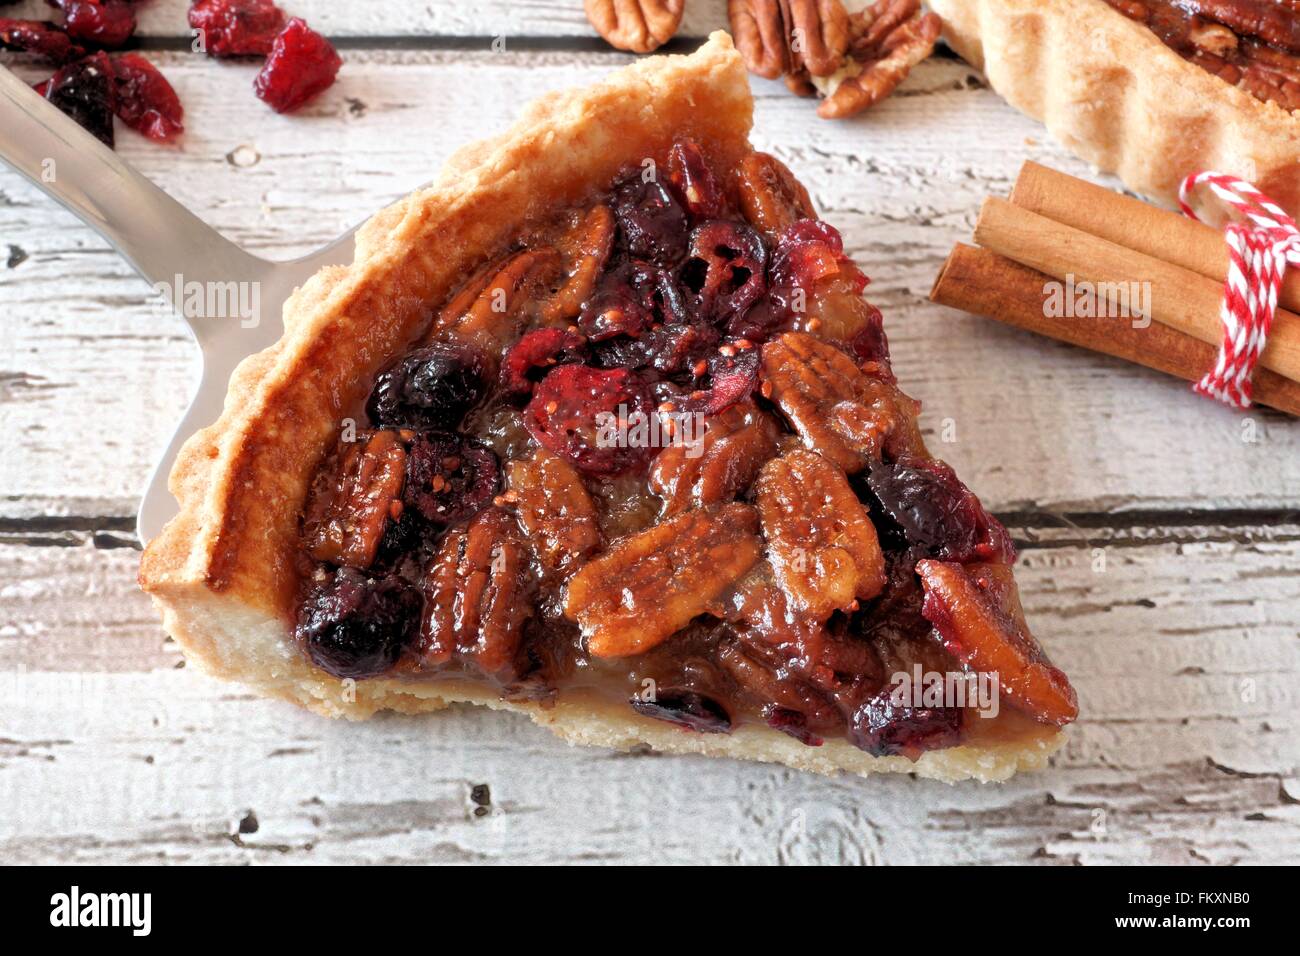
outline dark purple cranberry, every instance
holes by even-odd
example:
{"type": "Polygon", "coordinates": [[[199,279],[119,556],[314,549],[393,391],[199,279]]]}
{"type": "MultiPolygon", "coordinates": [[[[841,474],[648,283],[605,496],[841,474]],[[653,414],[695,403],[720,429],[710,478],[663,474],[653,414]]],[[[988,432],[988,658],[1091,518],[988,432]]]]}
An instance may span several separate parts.
{"type": "Polygon", "coordinates": [[[373,424],[382,427],[403,427],[449,431],[458,428],[467,413],[479,403],[487,392],[488,376],[485,362],[478,354],[458,345],[435,343],[410,353],[378,376],[367,405],[367,411],[373,424]]]}
{"type": "Polygon", "coordinates": [[[373,580],[351,569],[342,568],[328,581],[310,595],[300,611],[297,632],[313,662],[328,673],[341,678],[364,678],[384,673],[396,663],[404,648],[417,631],[422,601],[418,592],[396,577],[373,580]]]}
{"type": "Polygon", "coordinates": [[[691,730],[704,733],[729,733],[732,727],[730,716],[720,703],[695,691],[670,689],[659,691],[652,702],[634,696],[629,702],[632,708],[639,714],[674,723],[691,730]]]}
{"type": "Polygon", "coordinates": [[[430,433],[417,438],[408,453],[406,483],[403,493],[404,501],[427,520],[437,525],[448,525],[473,516],[490,503],[498,490],[500,481],[500,467],[495,452],[476,440],[457,435],[430,433]]]}
{"type": "Polygon", "coordinates": [[[885,543],[912,549],[916,556],[959,562],[994,560],[1009,563],[1014,560],[1014,548],[1004,527],[986,511],[979,500],[945,462],[906,455],[897,461],[875,465],[866,478],[867,486],[879,505],[879,509],[894,525],[895,529],[886,528],[885,543]]]}
{"type": "Polygon", "coordinates": [[[874,306],[870,306],[870,314],[866,324],[848,344],[855,355],[862,363],[874,363],[892,379],[890,352],[887,337],[883,327],[883,317],[881,311],[874,306]]]}
{"type": "Polygon", "coordinates": [[[697,145],[693,141],[685,140],[675,144],[669,154],[667,166],[669,184],[680,201],[697,221],[715,218],[721,215],[723,208],[723,193],[697,145]]]}
{"type": "Polygon", "coordinates": [[[641,301],[634,289],[629,286],[610,286],[599,290],[585,306],[578,320],[578,326],[582,333],[595,343],[620,335],[636,338],[652,324],[654,317],[650,310],[641,301]]]}
{"type": "Polygon", "coordinates": [[[614,191],[613,207],[620,229],[623,248],[634,258],[647,260],[665,266],[675,264],[684,253],[688,226],[686,212],[669,190],[655,180],[645,181],[638,173],[616,186],[614,191]]]}
{"type": "Polygon", "coordinates": [[[765,242],[755,230],[744,224],[723,220],[714,220],[698,227],[691,233],[687,258],[678,275],[689,293],[689,306],[694,316],[701,322],[725,326],[748,311],[766,292],[765,273],[768,255],[765,242]]]}
{"type": "Polygon", "coordinates": [[[537,380],[551,367],[562,362],[582,359],[579,350],[586,344],[583,335],[567,329],[555,328],[543,328],[530,331],[520,338],[506,353],[502,363],[501,376],[503,388],[514,394],[525,395],[531,392],[537,380]]]}
{"type": "Polygon", "coordinates": [[[114,144],[114,91],[112,66],[107,55],[102,52],[97,52],[61,68],[39,88],[47,99],[98,139],[111,148],[114,144]]]}
{"type": "Polygon", "coordinates": [[[799,711],[774,705],[768,705],[762,710],[768,726],[784,733],[809,746],[821,746],[824,742],[823,738],[814,733],[809,729],[807,716],[799,711]]]}
{"type": "Polygon", "coordinates": [[[858,708],[851,719],[850,735],[854,745],[875,756],[905,755],[914,759],[925,751],[954,745],[959,741],[963,715],[962,708],[917,708],[900,703],[894,699],[895,690],[892,686],[885,688],[858,708]]]}

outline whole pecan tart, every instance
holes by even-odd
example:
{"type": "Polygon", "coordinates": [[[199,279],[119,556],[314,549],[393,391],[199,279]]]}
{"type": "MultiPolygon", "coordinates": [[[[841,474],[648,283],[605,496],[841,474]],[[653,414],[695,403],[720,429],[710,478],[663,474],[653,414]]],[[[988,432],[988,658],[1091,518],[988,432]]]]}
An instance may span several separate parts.
{"type": "Polygon", "coordinates": [[[866,282],[789,168],[748,144],[752,105],[742,64],[725,34],[716,34],[694,56],[647,59],[593,87],[540,100],[506,135],[459,152],[436,183],[377,215],[358,235],[355,263],[319,274],[287,304],[283,340],[236,371],[223,417],[189,442],[171,478],[182,512],[145,551],[140,579],[188,656],[212,672],[331,715],[365,717],[383,709],[424,712],[462,701],[522,712],[574,742],[753,758],[824,772],[906,771],[943,779],[999,779],[1044,762],[1077,712],[1074,691],[1027,630],[1010,570],[1016,554],[1005,530],[921,440],[916,405],[895,383],[879,312],[861,296],[866,282]]]}
{"type": "Polygon", "coordinates": [[[1044,122],[1057,139],[1103,170],[1118,174],[1131,189],[1172,203],[1183,178],[1194,171],[1213,169],[1250,179],[1293,212],[1300,212],[1300,4],[1295,0],[931,0],[931,6],[943,16],[946,38],[965,59],[985,72],[992,86],[1014,106],[1044,122]]]}

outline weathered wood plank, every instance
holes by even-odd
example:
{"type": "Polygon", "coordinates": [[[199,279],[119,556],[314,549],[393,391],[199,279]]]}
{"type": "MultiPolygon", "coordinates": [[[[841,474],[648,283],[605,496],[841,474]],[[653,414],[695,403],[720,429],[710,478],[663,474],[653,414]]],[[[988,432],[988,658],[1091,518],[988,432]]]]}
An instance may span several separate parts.
{"type": "MultiPolygon", "coordinates": [[[[1300,424],[1264,410],[1241,415],[1209,404],[1170,379],[929,305],[924,296],[950,244],[968,235],[981,196],[1008,187],[1025,154],[1083,173],[1059,148],[1034,140],[1038,129],[978,85],[962,64],[931,62],[873,114],[853,123],[823,123],[779,85],[760,81],[756,142],[781,154],[805,177],[827,217],[842,227],[851,251],[875,279],[871,294],[886,311],[900,379],[926,405],[923,421],[940,453],[996,508],[1097,510],[1154,507],[1288,507],[1300,501],[1300,424]]],[[[322,243],[394,196],[426,180],[456,145],[503,125],[525,99],[544,90],[596,78],[624,57],[611,54],[514,53],[503,55],[426,52],[355,52],[344,80],[303,117],[274,117],[249,95],[253,66],[213,64],[180,54],[156,54],[188,103],[190,130],[181,148],[163,150],[123,131],[121,152],[229,236],[270,256],[290,256],[322,243]]],[[[131,513],[153,458],[183,407],[195,365],[182,328],[150,307],[147,290],[96,236],[11,174],[0,172],[0,237],[18,250],[0,271],[0,425],[25,441],[0,461],[1,517],[131,513]]]]}
{"type": "Polygon", "coordinates": [[[1094,532],[1080,545],[1075,530],[1037,531],[1018,572],[1027,611],[1037,633],[1079,689],[1083,717],[1052,769],[999,786],[946,786],[904,779],[834,780],[739,763],[570,749],[521,718],[466,709],[422,718],[387,717],[360,724],[331,722],[181,669],[146,600],[133,588],[136,554],[90,532],[46,535],[50,548],[0,544],[0,802],[0,860],[13,861],[358,862],[362,861],[915,862],[1294,862],[1300,855],[1300,640],[1295,613],[1300,598],[1300,525],[1274,527],[1094,532]],[[471,789],[482,783],[492,791],[486,814],[477,817],[471,789]],[[232,836],[250,810],[259,822],[257,832],[232,836]],[[113,781],[87,798],[85,779],[113,781]]]}

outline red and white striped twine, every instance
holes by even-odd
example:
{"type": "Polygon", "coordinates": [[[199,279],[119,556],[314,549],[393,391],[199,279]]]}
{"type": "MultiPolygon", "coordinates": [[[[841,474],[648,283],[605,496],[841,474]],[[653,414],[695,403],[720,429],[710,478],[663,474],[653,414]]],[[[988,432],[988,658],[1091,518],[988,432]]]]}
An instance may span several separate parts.
{"type": "Polygon", "coordinates": [[[1249,182],[1216,172],[1204,171],[1187,176],[1180,188],[1180,206],[1185,215],[1201,221],[1188,202],[1195,191],[1203,186],[1240,217],[1226,226],[1225,233],[1229,251],[1229,264],[1220,316],[1223,326],[1223,337],[1215,366],[1194,386],[1194,390],[1238,409],[1251,406],[1252,375],[1264,350],[1277,307],[1278,293],[1288,264],[1300,265],[1300,231],[1295,220],[1249,182]]]}

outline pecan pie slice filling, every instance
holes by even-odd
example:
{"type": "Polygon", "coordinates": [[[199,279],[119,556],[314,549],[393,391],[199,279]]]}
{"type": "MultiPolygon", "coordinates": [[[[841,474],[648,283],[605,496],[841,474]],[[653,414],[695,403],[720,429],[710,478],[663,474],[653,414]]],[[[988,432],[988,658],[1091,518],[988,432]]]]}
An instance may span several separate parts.
{"type": "Polygon", "coordinates": [[[861,297],[867,280],[844,253],[839,233],[816,218],[808,193],[777,159],[755,152],[725,176],[687,139],[655,162],[631,169],[607,195],[525,235],[433,309],[432,329],[376,378],[369,400],[320,467],[302,518],[301,591],[295,637],[313,663],[339,678],[478,682],[507,698],[549,702],[574,691],[695,733],[728,733],[750,724],[774,728],[809,746],[837,737],[876,755],[918,756],[926,750],[1038,732],[1075,719],[1075,693],[1027,630],[1009,569],[1016,556],[1005,531],[947,466],[928,455],[915,420],[918,406],[895,385],[879,312],[861,297]],[[1000,693],[1000,713],[990,717],[984,702],[900,697],[898,677],[987,678],[1000,693]]]}
{"type": "Polygon", "coordinates": [[[1229,83],[1291,112],[1300,109],[1300,4],[1295,0],[1106,0],[1114,9],[1147,26],[1171,49],[1229,83]]]}

